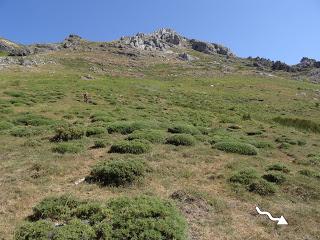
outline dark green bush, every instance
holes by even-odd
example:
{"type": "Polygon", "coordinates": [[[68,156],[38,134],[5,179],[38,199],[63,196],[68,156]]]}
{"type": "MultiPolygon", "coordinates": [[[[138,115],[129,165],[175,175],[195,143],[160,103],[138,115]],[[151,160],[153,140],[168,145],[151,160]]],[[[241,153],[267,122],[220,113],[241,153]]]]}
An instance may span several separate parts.
{"type": "Polygon", "coordinates": [[[119,122],[115,122],[108,127],[107,129],[109,133],[114,133],[129,134],[135,131],[136,130],[140,130],[147,127],[145,123],[143,122],[135,122],[125,121],[121,121],[119,122]]]}
{"type": "Polygon", "coordinates": [[[43,200],[33,208],[33,214],[31,217],[32,220],[48,219],[55,220],[66,220],[70,219],[72,211],[77,208],[80,204],[80,201],[76,200],[74,197],[66,195],[62,195],[64,196],[56,197],[50,197],[46,198],[43,200]]]}
{"type": "Polygon", "coordinates": [[[110,152],[113,153],[119,153],[126,154],[124,153],[137,154],[141,154],[149,152],[151,150],[151,146],[149,142],[147,141],[135,140],[131,140],[133,141],[121,141],[112,145],[110,149],[110,152]]]}
{"type": "Polygon", "coordinates": [[[144,196],[132,198],[123,197],[110,200],[105,204],[83,201],[77,201],[72,197],[63,196],[47,198],[40,202],[34,209],[34,214],[30,221],[20,227],[15,233],[15,240],[81,240],[124,239],[158,240],[162,239],[173,240],[183,240],[187,238],[186,233],[186,221],[177,209],[173,206],[171,202],[161,200],[157,198],[153,197],[144,196]],[[61,223],[61,225],[55,226],[56,222],[61,223]]]}
{"type": "Polygon", "coordinates": [[[105,148],[107,145],[107,141],[103,140],[97,140],[93,142],[95,143],[94,144],[93,148],[105,148]]]}
{"type": "Polygon", "coordinates": [[[275,163],[277,164],[273,164],[267,167],[267,171],[280,171],[284,173],[289,173],[290,171],[287,166],[281,163],[275,163]]]}
{"type": "Polygon", "coordinates": [[[146,140],[152,143],[162,143],[165,141],[166,135],[165,133],[159,130],[148,130],[150,131],[142,130],[137,130],[139,131],[134,131],[133,133],[129,135],[127,139],[130,140],[138,139],[142,140],[146,140]]]}
{"type": "Polygon", "coordinates": [[[177,146],[181,145],[184,146],[191,146],[195,145],[196,141],[194,137],[192,135],[186,134],[175,134],[173,135],[168,137],[166,141],[167,144],[169,144],[177,146]]]}
{"type": "Polygon", "coordinates": [[[99,135],[105,133],[106,133],[106,132],[105,128],[101,127],[88,127],[86,131],[86,136],[90,137],[89,136],[99,135]]]}
{"type": "Polygon", "coordinates": [[[144,196],[142,197],[130,198],[124,197],[112,200],[108,203],[108,207],[112,210],[114,218],[112,220],[113,229],[112,232],[112,239],[128,239],[151,240],[159,240],[163,239],[172,240],[183,240],[187,239],[186,232],[186,223],[184,219],[177,209],[173,206],[171,202],[163,201],[154,197],[144,196]]]}
{"type": "Polygon", "coordinates": [[[145,175],[146,171],[146,167],[144,162],[137,160],[116,160],[109,162],[104,162],[100,163],[93,168],[90,175],[90,179],[95,182],[97,182],[103,185],[113,185],[117,186],[129,184],[139,179],[145,175]]]}
{"type": "Polygon", "coordinates": [[[186,134],[197,135],[202,133],[195,127],[191,125],[183,124],[176,124],[168,129],[168,132],[173,133],[184,134],[186,134]]]}
{"type": "Polygon", "coordinates": [[[55,144],[57,145],[52,148],[53,153],[54,152],[56,152],[61,154],[70,153],[78,153],[82,151],[84,146],[78,143],[70,142],[64,142],[66,143],[61,143],[55,144]]]}
{"type": "Polygon", "coordinates": [[[281,184],[285,182],[286,180],[286,178],[282,173],[276,172],[272,173],[269,173],[262,176],[262,178],[268,181],[269,182],[275,183],[277,184],[281,184]]]}
{"type": "Polygon", "coordinates": [[[15,233],[14,238],[16,240],[48,240],[53,233],[55,228],[53,223],[49,221],[43,220],[39,220],[41,221],[33,222],[27,222],[20,227],[15,233]]]}
{"type": "Polygon", "coordinates": [[[320,124],[310,120],[294,118],[289,118],[277,117],[273,119],[275,120],[274,121],[282,125],[296,128],[301,130],[305,130],[317,133],[320,133],[320,124]]]}
{"type": "Polygon", "coordinates": [[[70,221],[65,225],[61,226],[55,229],[52,240],[92,240],[96,238],[96,234],[94,229],[89,225],[77,219],[74,219],[70,221]]]}
{"type": "Polygon", "coordinates": [[[214,147],[219,150],[231,153],[236,153],[244,155],[257,155],[258,153],[258,152],[257,148],[250,144],[243,143],[239,142],[219,142],[215,144],[214,147]]]}
{"type": "Polygon", "coordinates": [[[60,126],[55,129],[55,134],[53,138],[52,137],[52,141],[66,141],[78,139],[82,138],[85,134],[85,130],[84,127],[75,125],[62,125],[64,126],[60,126]]]}
{"type": "Polygon", "coordinates": [[[230,182],[237,183],[244,185],[248,185],[254,181],[255,180],[259,178],[258,174],[257,173],[254,169],[247,169],[240,171],[236,173],[230,178],[230,182]]]}
{"type": "Polygon", "coordinates": [[[276,189],[274,185],[263,179],[259,179],[254,181],[248,186],[248,191],[256,193],[262,196],[271,195],[275,193],[276,191],[276,189]]]}

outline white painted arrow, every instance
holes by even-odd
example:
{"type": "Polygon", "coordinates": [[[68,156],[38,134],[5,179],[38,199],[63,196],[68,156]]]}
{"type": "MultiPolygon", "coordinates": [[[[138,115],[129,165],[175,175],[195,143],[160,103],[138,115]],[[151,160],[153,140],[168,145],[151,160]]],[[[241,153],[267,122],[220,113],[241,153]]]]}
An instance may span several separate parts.
{"type": "Polygon", "coordinates": [[[268,216],[270,220],[279,222],[276,224],[279,225],[288,225],[288,224],[285,218],[282,215],[280,218],[276,218],[272,217],[272,216],[269,212],[265,212],[261,211],[257,206],[256,208],[257,212],[261,215],[266,215],[268,216]]]}

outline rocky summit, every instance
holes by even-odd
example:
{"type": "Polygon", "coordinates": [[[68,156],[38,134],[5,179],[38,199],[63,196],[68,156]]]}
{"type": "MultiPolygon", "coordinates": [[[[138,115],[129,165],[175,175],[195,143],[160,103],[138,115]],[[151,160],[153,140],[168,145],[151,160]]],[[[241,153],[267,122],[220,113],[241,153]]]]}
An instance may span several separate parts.
{"type": "Polygon", "coordinates": [[[235,73],[235,66],[238,64],[243,65],[244,68],[249,67],[248,71],[258,74],[268,76],[276,76],[285,73],[293,79],[298,80],[306,80],[315,83],[320,83],[320,61],[306,57],[302,58],[300,63],[292,66],[280,61],[274,61],[261,57],[254,57],[242,58],[238,57],[228,48],[220,44],[191,39],[181,35],[174,30],[167,28],[163,28],[149,34],[139,33],[133,36],[127,36],[111,42],[94,42],[84,39],[77,35],[73,34],[69,35],[66,39],[59,43],[37,44],[26,45],[18,44],[0,37],[0,52],[2,52],[0,60],[0,65],[2,68],[12,65],[25,65],[29,66],[36,65],[40,62],[44,64],[47,62],[55,62],[55,59],[49,59],[43,55],[52,52],[74,52],[89,51],[103,54],[103,52],[113,52],[113,54],[125,56],[137,59],[143,57],[158,57],[168,59],[174,59],[187,62],[195,62],[200,61],[198,53],[204,54],[203,56],[210,55],[216,59],[224,63],[216,63],[222,65],[221,70],[222,73],[235,73]],[[22,59],[17,59],[17,57],[22,57],[22,59]],[[25,60],[26,56],[29,59],[25,60]]]}

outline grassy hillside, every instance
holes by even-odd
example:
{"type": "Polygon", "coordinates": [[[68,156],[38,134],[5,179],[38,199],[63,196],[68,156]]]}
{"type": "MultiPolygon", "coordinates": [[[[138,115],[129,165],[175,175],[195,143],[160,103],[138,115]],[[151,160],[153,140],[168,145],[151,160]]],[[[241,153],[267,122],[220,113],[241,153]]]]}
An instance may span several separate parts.
{"type": "MultiPolygon", "coordinates": [[[[103,54],[92,52],[57,52],[41,56],[53,60],[55,64],[47,64],[36,67],[13,67],[0,71],[0,207],[0,239],[10,239],[32,212],[32,208],[47,197],[71,195],[78,201],[96,201],[100,204],[121,197],[151,196],[159,207],[158,199],[169,202],[178,209],[187,223],[187,236],[191,239],[320,239],[319,221],[320,179],[320,123],[319,104],[316,98],[316,85],[290,80],[284,73],[273,77],[259,76],[239,60],[211,58],[203,54],[192,52],[200,58],[192,63],[146,56],[133,60],[126,56],[118,55],[111,51],[103,54]],[[290,225],[281,227],[254,212],[256,205],[276,216],[284,215],[290,225]],[[83,178],[88,179],[80,184],[74,183],[83,178]],[[88,96],[88,102],[83,101],[85,92],[88,96]]],[[[183,221],[177,215],[171,216],[181,225],[172,231],[183,231],[183,221]]],[[[117,214],[113,207],[119,203],[106,204],[117,214]]],[[[176,234],[183,239],[183,233],[176,234]]]]}

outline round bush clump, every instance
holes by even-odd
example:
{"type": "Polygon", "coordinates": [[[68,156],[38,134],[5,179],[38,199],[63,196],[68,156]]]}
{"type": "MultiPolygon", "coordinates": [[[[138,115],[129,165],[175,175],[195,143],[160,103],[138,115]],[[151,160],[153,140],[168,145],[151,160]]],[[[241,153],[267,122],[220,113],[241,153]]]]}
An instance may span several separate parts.
{"type": "Polygon", "coordinates": [[[286,181],[286,177],[281,173],[280,173],[274,172],[276,173],[269,173],[262,176],[263,178],[264,179],[268,181],[269,182],[275,183],[277,184],[281,184],[286,181]]]}
{"type": "Polygon", "coordinates": [[[33,208],[33,215],[30,217],[34,220],[46,219],[59,220],[66,220],[70,218],[71,216],[72,210],[79,206],[80,202],[80,201],[76,200],[74,197],[66,195],[61,195],[63,196],[55,197],[50,197],[46,198],[43,200],[33,208]]]}
{"type": "Polygon", "coordinates": [[[195,127],[191,125],[181,124],[177,124],[173,126],[168,129],[168,132],[173,133],[186,134],[197,135],[202,133],[195,127]]]}
{"type": "Polygon", "coordinates": [[[165,141],[166,135],[162,131],[158,130],[153,130],[145,131],[147,130],[141,131],[143,130],[137,130],[139,131],[134,131],[133,133],[129,135],[127,139],[130,140],[138,139],[142,140],[146,140],[152,143],[162,143],[165,141]]]}
{"type": "Polygon", "coordinates": [[[83,146],[81,144],[70,142],[66,143],[59,143],[55,146],[52,149],[53,152],[60,153],[60,154],[73,153],[73,154],[81,152],[83,150],[83,146]]]}
{"type": "Polygon", "coordinates": [[[149,240],[153,239],[182,240],[186,239],[186,221],[177,209],[171,202],[161,200],[155,197],[145,196],[139,196],[134,198],[122,197],[110,200],[106,203],[102,204],[90,201],[80,201],[76,200],[72,197],[63,196],[57,197],[46,198],[35,207],[33,216],[15,232],[15,240],[90,240],[113,239],[142,239],[149,240]],[[57,226],[56,223],[62,223],[57,226]]]}
{"type": "Polygon", "coordinates": [[[120,133],[126,135],[124,134],[129,134],[135,131],[135,130],[139,130],[145,128],[146,128],[146,124],[143,122],[135,122],[125,121],[121,121],[119,122],[115,122],[108,127],[107,129],[109,133],[120,133]]]}
{"type": "Polygon", "coordinates": [[[169,144],[177,146],[181,145],[186,146],[191,146],[195,145],[196,141],[195,139],[192,135],[186,134],[175,134],[167,138],[166,143],[169,144]]]}
{"type": "Polygon", "coordinates": [[[183,240],[187,239],[186,232],[186,221],[172,203],[167,201],[163,201],[155,197],[143,196],[142,197],[130,198],[124,197],[111,200],[107,205],[112,211],[114,216],[112,220],[113,227],[112,232],[112,239],[128,239],[128,235],[132,239],[168,239],[183,240]]]}
{"type": "Polygon", "coordinates": [[[54,123],[54,121],[45,117],[37,115],[36,115],[29,113],[24,113],[24,114],[16,119],[15,118],[15,123],[19,125],[34,126],[38,126],[49,125],[54,123]]]}
{"type": "Polygon", "coordinates": [[[276,189],[274,185],[273,185],[269,182],[263,179],[258,179],[260,180],[253,181],[248,187],[248,191],[256,193],[262,196],[271,195],[275,193],[276,191],[276,189]]]}
{"type": "Polygon", "coordinates": [[[146,173],[146,166],[144,162],[137,160],[116,160],[109,162],[104,162],[100,163],[93,168],[90,175],[90,180],[97,182],[103,185],[113,185],[118,186],[123,185],[130,184],[139,179],[143,177],[146,173]]]}
{"type": "Polygon", "coordinates": [[[214,146],[216,149],[230,153],[236,153],[244,155],[257,155],[258,153],[258,152],[257,148],[250,144],[243,143],[239,142],[219,142],[214,145],[214,146]]]}
{"type": "Polygon", "coordinates": [[[40,128],[33,127],[29,127],[25,126],[26,127],[17,127],[13,128],[10,130],[10,134],[15,137],[29,137],[33,136],[40,135],[42,131],[40,128]]]}
{"type": "Polygon", "coordinates": [[[63,125],[65,126],[60,126],[55,129],[55,133],[56,132],[53,138],[51,139],[54,141],[68,141],[82,138],[85,134],[85,130],[82,126],[70,125],[63,125]]]}
{"type": "Polygon", "coordinates": [[[112,145],[110,149],[110,152],[113,153],[119,153],[123,154],[127,153],[132,154],[141,154],[149,152],[151,148],[150,143],[146,141],[137,140],[134,140],[130,141],[121,141],[112,145]]]}
{"type": "Polygon", "coordinates": [[[49,240],[48,236],[53,233],[54,229],[54,225],[52,222],[45,220],[39,220],[41,221],[33,222],[27,222],[20,227],[15,233],[14,238],[16,240],[49,240]]]}
{"type": "Polygon", "coordinates": [[[53,234],[53,240],[70,240],[68,239],[75,240],[92,240],[96,238],[96,234],[94,229],[89,225],[85,223],[78,219],[75,219],[70,221],[65,225],[56,228],[53,234]]]}
{"type": "Polygon", "coordinates": [[[238,183],[244,185],[249,185],[253,180],[258,179],[259,176],[258,176],[257,172],[253,169],[247,169],[236,173],[230,178],[230,181],[234,183],[238,183]]]}

